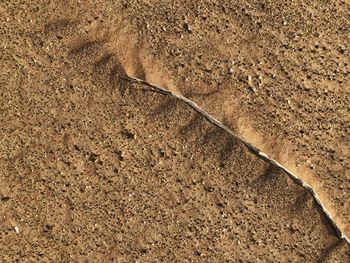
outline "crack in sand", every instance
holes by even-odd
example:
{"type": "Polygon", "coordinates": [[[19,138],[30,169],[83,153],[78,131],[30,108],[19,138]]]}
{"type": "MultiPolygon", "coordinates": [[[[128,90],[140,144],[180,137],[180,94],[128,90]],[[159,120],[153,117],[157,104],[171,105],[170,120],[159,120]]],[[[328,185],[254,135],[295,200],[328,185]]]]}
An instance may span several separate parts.
{"type": "Polygon", "coordinates": [[[136,83],[148,86],[151,91],[174,97],[184,102],[193,109],[197,112],[203,116],[211,123],[219,127],[240,141],[252,152],[260,158],[264,159],[272,165],[277,167],[284,171],[292,180],[306,189],[310,192],[316,202],[331,224],[334,228],[340,239],[345,240],[350,246],[350,240],[343,232],[328,210],[323,204],[321,200],[318,195],[312,187],[290,171],[285,167],[273,159],[242,137],[236,134],[223,124],[215,118],[210,115],[198,106],[196,103],[181,95],[176,94],[166,89],[156,85],[150,83],[145,80],[133,77],[128,76],[124,78],[124,79],[132,83],[136,83]]]}

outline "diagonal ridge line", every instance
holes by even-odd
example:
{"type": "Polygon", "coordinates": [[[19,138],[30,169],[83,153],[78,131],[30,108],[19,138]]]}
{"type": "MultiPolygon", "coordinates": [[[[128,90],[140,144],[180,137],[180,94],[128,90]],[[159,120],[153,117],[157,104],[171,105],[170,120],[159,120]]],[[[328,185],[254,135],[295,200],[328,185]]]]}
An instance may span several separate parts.
{"type": "Polygon", "coordinates": [[[184,102],[193,109],[197,112],[203,116],[211,123],[218,127],[219,127],[244,144],[249,150],[260,158],[277,167],[284,171],[294,182],[306,189],[311,194],[318,205],[335,230],[340,239],[344,240],[350,246],[350,241],[348,237],[344,234],[330,213],[324,205],[318,195],[312,187],[275,160],[271,158],[266,154],[242,137],[236,134],[223,124],[215,118],[199,107],[196,103],[185,97],[181,95],[176,94],[166,89],[156,85],[150,83],[145,80],[134,77],[127,76],[122,78],[129,82],[143,85],[148,86],[150,91],[160,93],[164,95],[173,97],[180,100],[184,102]]]}

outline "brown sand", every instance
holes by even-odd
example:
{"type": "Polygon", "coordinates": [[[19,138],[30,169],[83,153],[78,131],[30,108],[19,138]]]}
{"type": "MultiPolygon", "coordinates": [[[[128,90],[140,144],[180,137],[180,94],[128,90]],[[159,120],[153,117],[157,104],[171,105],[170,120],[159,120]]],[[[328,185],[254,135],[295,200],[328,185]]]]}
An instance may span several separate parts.
{"type": "Polygon", "coordinates": [[[59,3],[40,1],[24,4],[13,2],[0,4],[1,20],[1,71],[0,115],[1,119],[0,164],[0,205],[1,219],[0,250],[1,262],[172,262],[176,261],[237,262],[350,262],[349,247],[339,235],[308,190],[295,183],[287,174],[251,152],[242,142],[212,123],[179,99],[152,91],[145,85],[133,84],[125,78],[126,74],[144,79],[192,99],[235,131],[240,133],[316,188],[322,201],[332,213],[338,225],[347,233],[349,200],[348,145],[348,98],[346,78],[336,85],[312,70],[304,81],[321,88],[298,89],[293,85],[303,81],[303,67],[289,61],[298,60],[313,64],[317,55],[327,63],[344,63],[343,71],[333,65],[324,65],[324,74],[346,73],[346,56],[332,51],[334,46],[346,40],[347,35],[341,31],[327,31],[327,26],[349,30],[341,12],[349,11],[347,3],[333,7],[322,5],[329,13],[300,3],[295,6],[279,6],[272,3],[263,7],[246,1],[233,6],[208,1],[191,7],[191,2],[91,2],[63,1],[59,3]],[[316,29],[326,31],[325,37],[332,41],[315,53],[306,49],[294,53],[289,36],[284,36],[283,27],[302,35],[301,44],[312,43],[316,29]],[[316,21],[310,27],[296,23],[306,8],[316,21]],[[314,168],[310,173],[303,161],[306,157],[314,168]],[[324,151],[332,146],[332,162],[324,151]],[[329,129],[323,120],[328,118],[333,120],[329,129]],[[292,50],[278,45],[285,40],[292,50]],[[286,25],[279,18],[289,18],[286,25]],[[312,102],[321,110],[315,112],[312,102]],[[337,169],[331,176],[326,171],[337,169]],[[262,83],[256,77],[263,74],[262,83]],[[254,76],[247,84],[248,75],[254,76]],[[287,97],[291,102],[283,104],[287,97]],[[291,169],[298,164],[300,169],[291,169]],[[258,24],[252,18],[260,19],[258,24]]]}
{"type": "Polygon", "coordinates": [[[157,60],[164,62],[164,67],[171,72],[169,76],[185,96],[192,99],[231,128],[253,143],[301,177],[315,188],[344,231],[350,236],[350,138],[350,55],[349,51],[350,35],[350,1],[290,1],[264,1],[235,1],[175,2],[165,2],[151,1],[142,5],[131,3],[124,11],[135,17],[140,30],[140,43],[143,43],[157,60]]]}

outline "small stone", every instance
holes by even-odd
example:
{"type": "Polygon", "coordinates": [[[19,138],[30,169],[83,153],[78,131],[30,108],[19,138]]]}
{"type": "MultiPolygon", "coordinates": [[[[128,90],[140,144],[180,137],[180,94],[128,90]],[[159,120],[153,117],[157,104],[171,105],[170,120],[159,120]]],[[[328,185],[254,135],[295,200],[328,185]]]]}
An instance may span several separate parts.
{"type": "Polygon", "coordinates": [[[183,27],[185,31],[185,32],[190,33],[191,31],[191,29],[188,23],[185,23],[183,26],[183,27]]]}
{"type": "Polygon", "coordinates": [[[256,88],[255,88],[253,83],[252,76],[249,75],[248,78],[248,84],[252,92],[256,92],[256,88]]]}
{"type": "Polygon", "coordinates": [[[125,157],[125,153],[124,152],[119,150],[118,152],[117,150],[117,154],[120,161],[124,161],[125,157]]]}
{"type": "Polygon", "coordinates": [[[18,233],[20,232],[19,227],[17,226],[15,226],[14,229],[15,232],[18,233]]]}
{"type": "Polygon", "coordinates": [[[341,54],[345,54],[346,50],[347,49],[343,46],[341,47],[340,47],[339,51],[341,54]]]}
{"type": "Polygon", "coordinates": [[[91,153],[88,158],[89,161],[94,162],[98,159],[98,155],[94,153],[91,153]]]}
{"type": "Polygon", "coordinates": [[[137,139],[137,135],[133,132],[128,130],[125,130],[121,133],[128,139],[136,140],[137,139]]]}
{"type": "Polygon", "coordinates": [[[233,68],[230,68],[229,70],[229,74],[233,74],[234,71],[233,68]]]}
{"type": "Polygon", "coordinates": [[[45,226],[44,224],[44,232],[48,232],[52,230],[53,230],[54,226],[50,224],[46,224],[45,226]]]}

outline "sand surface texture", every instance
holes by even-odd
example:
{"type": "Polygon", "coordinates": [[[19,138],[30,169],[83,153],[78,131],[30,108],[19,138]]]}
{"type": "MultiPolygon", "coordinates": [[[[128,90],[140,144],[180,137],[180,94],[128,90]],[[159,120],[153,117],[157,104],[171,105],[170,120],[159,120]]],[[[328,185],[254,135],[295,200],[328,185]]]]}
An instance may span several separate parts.
{"type": "MultiPolygon", "coordinates": [[[[145,45],[156,61],[161,61],[170,74],[167,76],[183,95],[193,100],[227,125],[293,171],[315,188],[346,233],[350,237],[350,54],[350,1],[264,1],[243,1],[222,1],[164,2],[160,4],[156,1],[145,2],[141,5],[130,2],[129,7],[124,9],[136,20],[141,32],[139,42],[145,45]]],[[[151,73],[146,72],[146,79],[153,81],[151,73]]]]}
{"type": "Polygon", "coordinates": [[[0,262],[350,262],[350,249],[344,235],[349,236],[349,108],[349,2],[298,2],[282,5],[277,1],[263,4],[253,1],[241,1],[231,4],[214,1],[197,2],[187,1],[42,1],[2,1],[0,5],[1,63],[0,90],[0,262]],[[211,121],[181,98],[141,82],[134,82],[128,76],[142,79],[196,102],[205,111],[280,163],[315,189],[319,199],[315,199],[310,191],[291,178],[290,174],[255,153],[240,139],[211,121]]]}

